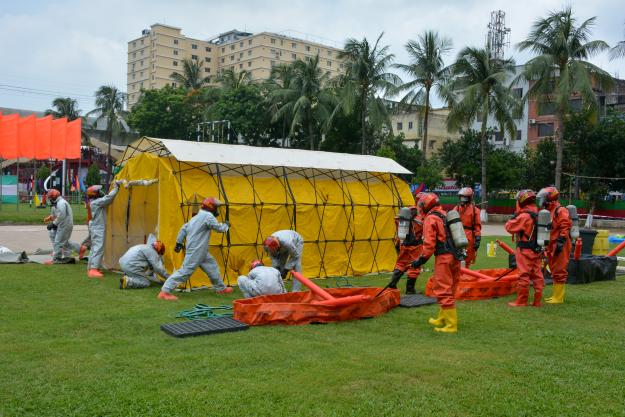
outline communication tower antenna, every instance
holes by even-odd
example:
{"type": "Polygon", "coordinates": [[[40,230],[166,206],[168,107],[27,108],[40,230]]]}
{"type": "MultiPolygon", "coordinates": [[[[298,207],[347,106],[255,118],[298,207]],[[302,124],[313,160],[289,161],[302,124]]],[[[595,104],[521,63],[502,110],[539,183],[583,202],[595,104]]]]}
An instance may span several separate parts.
{"type": "Polygon", "coordinates": [[[510,35],[511,29],[505,26],[505,12],[501,10],[491,11],[490,23],[488,25],[487,45],[490,47],[491,55],[491,59],[504,60],[504,52],[505,48],[509,47],[510,41],[510,35]]]}

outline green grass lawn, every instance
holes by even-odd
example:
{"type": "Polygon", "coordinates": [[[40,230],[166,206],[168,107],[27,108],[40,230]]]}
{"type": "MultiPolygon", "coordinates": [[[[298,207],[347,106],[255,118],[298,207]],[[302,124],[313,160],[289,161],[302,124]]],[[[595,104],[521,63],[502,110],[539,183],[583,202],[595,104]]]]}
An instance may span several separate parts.
{"type": "MultiPolygon", "coordinates": [[[[398,308],[379,318],[323,325],[257,327],[241,332],[184,339],[173,338],[160,331],[159,324],[176,321],[173,315],[198,303],[218,305],[238,297],[238,290],[230,296],[217,296],[207,291],[181,295],[178,303],[156,300],[158,288],[118,291],[118,275],[108,273],[103,281],[87,280],[84,265],[39,266],[33,264],[0,266],[0,416],[484,416],[625,416],[625,280],[567,287],[567,304],[540,308],[510,309],[505,305],[511,298],[458,303],[459,334],[436,334],[426,320],[438,310],[436,306],[408,309],[398,308]]],[[[388,275],[350,279],[352,284],[382,286],[388,282],[388,275]]],[[[485,244],[478,266],[505,266],[504,252],[499,252],[497,258],[485,258],[485,244]]],[[[428,273],[417,284],[423,289],[428,273]]],[[[321,282],[333,286],[334,278],[321,282]]]]}
{"type": "MultiPolygon", "coordinates": [[[[19,207],[15,204],[8,204],[4,203],[0,205],[0,225],[17,224],[42,224],[43,218],[50,214],[50,207],[42,208],[38,208],[22,202],[19,207]]],[[[74,224],[86,224],[87,220],[87,212],[84,204],[72,204],[72,209],[74,217],[74,224]]]]}

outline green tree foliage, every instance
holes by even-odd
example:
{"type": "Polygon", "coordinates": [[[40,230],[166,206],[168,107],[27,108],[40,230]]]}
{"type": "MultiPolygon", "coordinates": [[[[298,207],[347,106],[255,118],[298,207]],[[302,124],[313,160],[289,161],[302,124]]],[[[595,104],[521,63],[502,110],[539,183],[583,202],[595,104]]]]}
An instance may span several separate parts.
{"type": "Polygon", "coordinates": [[[418,166],[415,177],[413,179],[413,183],[424,183],[427,189],[433,190],[438,186],[442,184],[443,177],[442,172],[443,172],[443,168],[439,160],[435,157],[433,157],[418,166]]]}
{"type": "Polygon", "coordinates": [[[43,165],[39,167],[37,171],[37,179],[42,180],[43,180],[47,179],[50,175],[51,173],[49,168],[47,165],[43,165]]]}
{"type": "Polygon", "coordinates": [[[202,69],[203,61],[198,61],[190,59],[185,59],[182,61],[183,65],[183,69],[182,74],[174,71],[170,76],[173,80],[180,84],[181,87],[188,91],[194,91],[199,89],[209,83],[211,77],[203,76],[202,69]]]}
{"type": "Polygon", "coordinates": [[[403,134],[396,136],[390,134],[383,142],[381,148],[376,152],[377,156],[381,156],[393,159],[401,165],[416,174],[418,168],[422,163],[422,154],[420,150],[413,147],[407,147],[403,142],[404,138],[403,134]]]}
{"type": "Polygon", "coordinates": [[[93,164],[89,167],[85,181],[87,187],[94,185],[99,185],[101,182],[100,170],[97,164],[93,164]]]}

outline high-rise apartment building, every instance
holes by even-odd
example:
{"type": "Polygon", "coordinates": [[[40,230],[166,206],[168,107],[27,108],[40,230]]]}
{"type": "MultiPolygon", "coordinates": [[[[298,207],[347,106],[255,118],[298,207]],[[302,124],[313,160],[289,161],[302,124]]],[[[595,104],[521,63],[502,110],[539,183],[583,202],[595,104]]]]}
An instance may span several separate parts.
{"type": "Polygon", "coordinates": [[[214,83],[222,70],[247,71],[254,81],[269,78],[272,66],[291,62],[299,59],[307,61],[318,54],[320,68],[328,71],[331,77],[338,75],[343,69],[343,64],[338,57],[340,49],[320,43],[296,38],[277,33],[263,32],[256,34],[234,30],[224,33],[213,39],[202,40],[186,37],[179,28],[162,24],[154,24],[148,29],[143,30],[141,36],[128,43],[127,90],[129,107],[132,107],[138,100],[142,90],[161,88],[169,84],[176,86],[170,75],[175,72],[182,73],[183,59],[191,59],[202,63],[203,75],[209,76],[214,83]]]}

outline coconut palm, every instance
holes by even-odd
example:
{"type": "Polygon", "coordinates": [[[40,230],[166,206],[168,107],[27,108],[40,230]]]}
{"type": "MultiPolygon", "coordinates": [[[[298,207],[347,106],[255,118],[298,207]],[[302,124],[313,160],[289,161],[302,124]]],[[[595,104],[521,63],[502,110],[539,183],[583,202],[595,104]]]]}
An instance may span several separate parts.
{"type": "MultiPolygon", "coordinates": [[[[294,76],[294,66],[287,64],[280,64],[272,68],[269,79],[266,84],[268,91],[287,88],[294,76]]],[[[284,103],[277,97],[268,97],[269,104],[268,109],[271,115],[276,114],[278,110],[284,103]]],[[[282,145],[284,148],[287,135],[287,130],[290,125],[290,114],[283,114],[282,119],[282,145]]]]}
{"type": "Polygon", "coordinates": [[[415,40],[410,40],[404,45],[409,57],[409,64],[395,64],[394,67],[403,71],[409,75],[411,79],[395,88],[397,92],[407,92],[401,100],[401,104],[411,106],[417,105],[423,108],[423,134],[422,147],[423,162],[425,165],[428,136],[428,125],[430,106],[430,98],[432,89],[438,92],[439,97],[444,95],[441,89],[449,75],[449,68],[444,65],[443,57],[451,50],[452,43],[450,39],[439,35],[437,31],[426,31],[415,40]]]}
{"type": "Polygon", "coordinates": [[[570,113],[569,99],[574,95],[581,97],[585,107],[591,109],[596,108],[597,102],[593,87],[606,88],[612,85],[612,79],[608,73],[586,60],[607,49],[608,45],[602,40],[590,40],[592,27],[597,19],[593,17],[579,24],[569,6],[561,11],[552,12],[545,18],[540,18],[534,23],[528,38],[517,45],[518,49],[522,51],[528,50],[536,54],[526,65],[522,76],[531,83],[525,98],[535,98],[540,102],[555,101],[555,113],[559,127],[555,130],[556,159],[555,186],[560,188],[561,180],[563,148],[562,128],[564,120],[570,113]]]}
{"type": "Polygon", "coordinates": [[[112,136],[114,131],[119,131],[126,126],[125,118],[127,113],[124,108],[126,98],[126,94],[118,90],[115,86],[109,85],[103,85],[95,93],[95,100],[96,108],[87,114],[93,114],[97,116],[96,123],[102,120],[106,120],[106,137],[108,145],[107,163],[108,173],[106,186],[110,183],[112,171],[111,148],[112,136]]]}
{"type": "Polygon", "coordinates": [[[622,40],[617,43],[610,51],[610,59],[612,59],[625,58],[625,40],[622,40]]]}
{"type": "Polygon", "coordinates": [[[311,150],[315,150],[315,132],[326,131],[329,127],[329,122],[331,114],[336,105],[336,100],[328,86],[329,75],[319,68],[319,57],[315,56],[306,62],[298,60],[292,64],[293,68],[292,78],[287,86],[281,87],[269,92],[269,100],[275,100],[281,103],[273,117],[274,122],[284,117],[291,117],[291,124],[289,134],[294,134],[298,128],[306,129],[311,150]]]}
{"type": "Polygon", "coordinates": [[[489,48],[478,48],[468,47],[461,50],[452,68],[452,79],[446,88],[456,94],[446,95],[451,108],[447,121],[449,130],[456,130],[466,126],[477,119],[481,124],[481,198],[484,209],[487,202],[487,173],[486,158],[488,117],[493,117],[502,132],[507,132],[512,138],[516,133],[514,118],[519,108],[518,101],[512,93],[508,81],[513,76],[515,67],[513,59],[493,59],[489,48]]]}
{"type": "Polygon", "coordinates": [[[247,85],[251,83],[251,75],[247,70],[236,71],[228,69],[229,70],[223,70],[218,78],[218,82],[220,83],[222,89],[227,90],[236,90],[242,86],[247,85]]]}
{"type": "Polygon", "coordinates": [[[90,145],[89,137],[84,128],[86,125],[86,118],[81,115],[81,110],[77,108],[78,104],[76,100],[69,97],[58,97],[53,100],[52,105],[53,109],[48,109],[45,111],[45,115],[50,115],[56,118],[60,118],[65,117],[69,121],[81,119],[81,140],[83,144],[90,145]]]}
{"type": "Polygon", "coordinates": [[[372,46],[366,38],[359,41],[351,37],[347,40],[342,51],[338,57],[344,61],[346,68],[341,97],[341,107],[348,114],[355,109],[360,110],[361,132],[361,154],[367,153],[367,120],[371,125],[378,126],[384,124],[390,127],[390,122],[387,112],[387,108],[378,96],[385,95],[393,89],[397,84],[401,83],[401,79],[396,75],[387,71],[395,56],[389,53],[389,46],[383,46],[379,44],[383,34],[382,32],[372,46]]]}
{"type": "Polygon", "coordinates": [[[183,65],[183,73],[173,72],[170,76],[170,78],[180,84],[180,86],[189,91],[196,91],[210,82],[210,76],[203,77],[202,70],[203,61],[199,61],[190,59],[185,59],[182,61],[183,65]]]}

